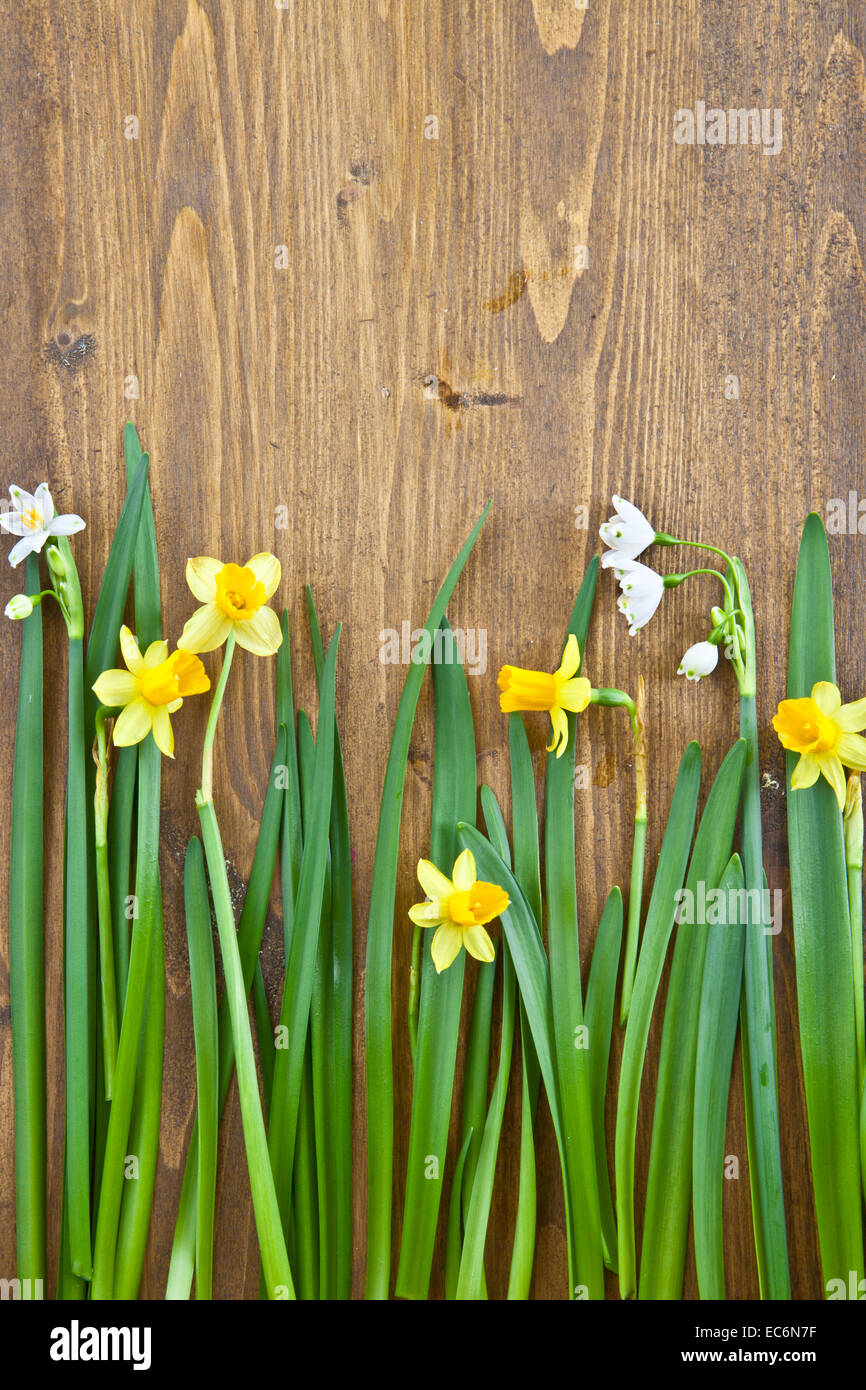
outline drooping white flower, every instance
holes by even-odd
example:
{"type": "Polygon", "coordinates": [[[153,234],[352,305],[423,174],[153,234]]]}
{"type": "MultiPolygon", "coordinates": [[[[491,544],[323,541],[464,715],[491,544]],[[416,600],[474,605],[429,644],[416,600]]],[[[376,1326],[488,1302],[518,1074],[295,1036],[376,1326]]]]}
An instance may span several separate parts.
{"type": "Polygon", "coordinates": [[[702,641],[691,646],[684,655],[678,668],[677,674],[686,676],[687,680],[698,681],[705,676],[710,674],[716,667],[718,662],[718,646],[708,641],[702,641]]]}
{"type": "Polygon", "coordinates": [[[57,516],[47,484],[42,483],[32,495],[17,486],[10,486],[11,509],[5,507],[0,513],[0,525],[8,532],[21,538],[9,553],[9,562],[14,567],[30,553],[41,551],[46,541],[53,536],[69,536],[85,528],[85,520],[74,514],[57,516]]]}
{"type": "Polygon", "coordinates": [[[4,616],[10,619],[17,620],[25,619],[31,615],[34,609],[34,605],[31,599],[25,594],[16,594],[9,601],[4,610],[4,616]]]}
{"type": "Polygon", "coordinates": [[[633,560],[655,540],[656,533],[651,524],[639,509],[626,499],[613,495],[612,500],[617,515],[611,518],[600,527],[599,533],[602,541],[611,548],[602,555],[602,567],[618,566],[623,560],[633,560]]]}
{"type": "Polygon", "coordinates": [[[617,606],[629,622],[629,632],[632,636],[650,620],[660,603],[665,588],[663,577],[646,566],[634,560],[621,561],[615,572],[621,591],[617,606]]]}

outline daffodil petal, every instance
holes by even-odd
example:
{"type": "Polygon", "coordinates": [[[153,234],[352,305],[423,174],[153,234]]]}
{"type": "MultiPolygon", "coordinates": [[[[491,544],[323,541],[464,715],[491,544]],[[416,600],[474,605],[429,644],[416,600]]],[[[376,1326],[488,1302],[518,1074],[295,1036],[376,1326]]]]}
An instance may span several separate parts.
{"type": "Polygon", "coordinates": [[[484,926],[477,925],[465,929],[463,933],[463,943],[468,953],[476,959],[485,962],[492,962],[495,958],[495,949],[492,941],[484,926]]]}
{"type": "Polygon", "coordinates": [[[173,714],[182,707],[183,701],[181,697],[169,703],[166,707],[169,714],[173,714]]]}
{"type": "Polygon", "coordinates": [[[144,654],[143,663],[145,669],[152,669],[164,662],[168,657],[168,642],[163,640],[158,640],[151,643],[144,654]]]}
{"type": "Polygon", "coordinates": [[[582,677],[576,677],[565,682],[562,686],[559,693],[559,702],[564,709],[575,713],[579,713],[586,709],[589,704],[592,688],[589,680],[582,677]]]}
{"type": "Polygon", "coordinates": [[[154,708],[152,724],[153,737],[158,747],[163,754],[173,758],[174,754],[174,737],[169,712],[165,705],[154,708]]]}
{"type": "Polygon", "coordinates": [[[434,900],[444,900],[450,897],[454,891],[454,885],[430,860],[420,859],[417,866],[417,878],[427,897],[434,900]]]}
{"type": "Polygon", "coordinates": [[[422,927],[438,926],[444,920],[441,913],[440,905],[437,899],[429,902],[414,905],[408,910],[408,915],[415,924],[422,927]]]}
{"type": "Polygon", "coordinates": [[[835,751],[842,762],[851,769],[858,772],[866,771],[866,739],[855,733],[842,733],[839,738],[835,751]]]}
{"type": "Polygon", "coordinates": [[[454,888],[457,892],[467,892],[472,888],[477,878],[476,863],[470,850],[465,849],[458,857],[453,867],[452,879],[454,888]]]}
{"type": "Polygon", "coordinates": [[[120,643],[121,653],[128,670],[136,675],[144,668],[144,661],[137,640],[128,627],[124,625],[120,630],[120,643]]]}
{"type": "Polygon", "coordinates": [[[435,968],[439,974],[451,965],[459,953],[463,943],[463,930],[447,921],[439,926],[434,936],[431,947],[431,953],[435,968]]]}
{"type": "Polygon", "coordinates": [[[560,757],[568,741],[568,724],[567,717],[563,709],[558,707],[550,711],[553,734],[552,740],[547,749],[548,752],[556,750],[556,756],[560,757]]]}
{"type": "Polygon", "coordinates": [[[844,809],[847,790],[846,780],[840,759],[836,752],[817,755],[821,773],[826,779],[834,790],[840,809],[844,809]]]}
{"type": "Polygon", "coordinates": [[[856,733],[866,728],[866,698],[858,701],[842,705],[833,716],[834,721],[843,733],[856,733]]]}
{"type": "Polygon", "coordinates": [[[821,712],[828,717],[834,717],[841,704],[841,697],[838,688],[830,682],[818,682],[812,688],[811,695],[821,712]]]}
{"type": "Polygon", "coordinates": [[[802,754],[797,763],[791,777],[791,787],[795,790],[805,789],[814,785],[821,773],[820,765],[814,757],[808,754],[802,754]]]}
{"type": "Polygon", "coordinates": [[[247,561],[246,567],[252,570],[256,577],[264,586],[266,599],[269,599],[275,592],[281,580],[281,566],[279,561],[273,554],[262,552],[255,555],[247,561]]]}
{"type": "Polygon", "coordinates": [[[102,704],[110,707],[127,705],[138,698],[138,682],[136,676],[126,670],[112,669],[102,673],[93,686],[94,693],[102,704]]]}
{"type": "Polygon", "coordinates": [[[113,739],[116,746],[129,746],[141,742],[150,731],[152,722],[152,709],[143,699],[136,699],[125,707],[114,726],[113,739]]]}
{"type": "Polygon", "coordinates": [[[188,558],[186,569],[186,578],[188,586],[196,599],[206,604],[214,601],[216,596],[215,576],[223,567],[222,562],[211,557],[200,556],[188,558]]]}
{"type": "Polygon", "coordinates": [[[252,619],[234,624],[234,631],[237,644],[258,656],[266,657],[274,654],[282,643],[282,634],[279,620],[274,610],[266,606],[262,606],[252,619]]]}
{"type": "Polygon", "coordinates": [[[197,610],[187,621],[177,645],[179,649],[197,653],[210,651],[219,647],[227,638],[232,626],[230,620],[225,616],[214,602],[206,604],[197,610]]]}
{"type": "Polygon", "coordinates": [[[556,673],[566,682],[575,676],[580,664],[580,652],[576,636],[572,633],[568,637],[561,664],[556,673]]]}

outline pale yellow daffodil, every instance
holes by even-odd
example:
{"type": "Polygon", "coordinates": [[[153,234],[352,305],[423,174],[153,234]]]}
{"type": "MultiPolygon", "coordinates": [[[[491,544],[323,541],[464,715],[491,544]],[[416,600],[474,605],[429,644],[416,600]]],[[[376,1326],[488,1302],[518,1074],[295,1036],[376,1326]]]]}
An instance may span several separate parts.
{"type": "Polygon", "coordinates": [[[829,681],[815,684],[809,697],[781,701],[772,723],[784,748],[801,754],[791,778],[791,787],[795,790],[811,787],[822,774],[834,790],[841,810],[845,808],[846,784],[843,766],[858,772],[866,771],[866,740],[858,732],[866,728],[866,698],[843,706],[838,688],[829,681]]]}
{"type": "Polygon", "coordinates": [[[167,641],[154,641],[143,656],[130,629],[125,626],[120,631],[121,652],[127,668],[104,671],[92,687],[102,705],[123,708],[114,725],[113,740],[117,746],[129,746],[140,742],[151,732],[160,751],[168,757],[174,757],[174,739],[170,716],[179,709],[185,697],[207,691],[211,685],[200,660],[189,652],[178,650],[169,656],[167,641]]]}
{"type": "Polygon", "coordinates": [[[281,579],[281,566],[276,557],[268,553],[258,553],[243,566],[207,557],[189,558],[186,570],[187,582],[193,594],[203,604],[186,623],[178,643],[180,649],[192,652],[207,652],[221,646],[232,632],[238,645],[260,656],[273,655],[281,645],[282,635],[277,615],[266,602],[275,592],[281,579]]]}
{"type": "Polygon", "coordinates": [[[509,905],[508,895],[498,885],[477,881],[474,855],[467,849],[460,854],[453,867],[451,880],[428,860],[419,860],[417,868],[418,879],[427,896],[427,901],[409,908],[409,917],[417,926],[438,928],[432,941],[431,955],[438,974],[451,965],[463,947],[475,958],[484,962],[492,962],[495,956],[494,946],[484,926],[500,915],[509,905]]]}
{"type": "Polygon", "coordinates": [[[550,713],[553,735],[548,751],[555,749],[557,758],[563,753],[568,739],[567,712],[580,713],[589,705],[592,687],[588,679],[576,676],[580,663],[580,652],[576,637],[570,633],[560,667],[552,674],[508,666],[503,666],[499,673],[500,705],[503,712],[546,710],[550,713]]]}

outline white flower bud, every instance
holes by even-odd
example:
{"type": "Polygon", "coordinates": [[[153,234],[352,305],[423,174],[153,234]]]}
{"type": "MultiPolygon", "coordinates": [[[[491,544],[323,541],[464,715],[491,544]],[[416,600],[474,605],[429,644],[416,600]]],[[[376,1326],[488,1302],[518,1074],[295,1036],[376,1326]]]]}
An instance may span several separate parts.
{"type": "Polygon", "coordinates": [[[28,596],[23,594],[16,594],[10,599],[5,608],[4,613],[7,618],[15,620],[25,619],[31,615],[34,609],[34,604],[28,596]]]}
{"type": "Polygon", "coordinates": [[[718,647],[714,644],[707,641],[703,641],[693,645],[686,651],[678,668],[677,674],[686,676],[688,680],[698,681],[703,677],[711,673],[716,667],[718,660],[718,647]]]}

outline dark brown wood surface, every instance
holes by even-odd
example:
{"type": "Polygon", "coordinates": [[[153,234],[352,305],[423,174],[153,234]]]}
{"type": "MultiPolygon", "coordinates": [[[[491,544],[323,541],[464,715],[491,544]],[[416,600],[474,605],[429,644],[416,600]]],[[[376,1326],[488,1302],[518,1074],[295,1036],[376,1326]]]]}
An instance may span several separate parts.
{"type": "MultiPolygon", "coordinates": [[[[834,0],[742,6],[558,0],[249,0],[93,0],[67,5],[2,3],[0,58],[0,403],[0,488],[49,481],[59,510],[81,512],[89,525],[74,542],[87,601],[93,605],[123,494],[122,425],[133,418],[150,453],[166,631],[175,640],[194,603],[183,578],[186,556],[200,552],[237,560],[273,548],[284,566],[279,600],[291,609],[299,700],[315,709],[302,586],[313,583],[326,630],[345,622],[337,698],[350,794],[357,927],[355,1294],[364,1285],[363,932],[383,772],[404,668],[380,662],[381,631],[421,623],[452,558],[488,498],[493,510],[450,609],[453,624],[487,631],[487,673],[469,679],[477,725],[479,774],[507,801],[507,738],[494,678],[502,662],[553,669],[578,583],[616,491],[641,504],[659,528],[716,541],[744,557],[752,582],[759,628],[761,757],[769,883],[785,889],[784,928],[774,942],[784,1165],[794,1297],[820,1295],[800,1062],[785,843],[784,763],[768,722],[783,691],[789,605],[799,531],[808,509],[864,495],[866,54],[866,9],[834,0]],[[782,147],[676,144],[675,111],[701,103],[782,111],[782,147]]],[[[737,696],[729,670],[695,687],[674,674],[682,651],[705,634],[713,583],[699,579],[669,594],[649,627],[631,640],[604,575],[584,667],[596,685],[647,686],[653,863],[681,749],[696,736],[711,772],[737,733],[737,696]]],[[[167,1034],[160,1159],[143,1297],[162,1297],[194,1097],[192,1033],[180,871],[194,811],[205,706],[191,701],[176,719],[177,758],[163,773],[163,868],[166,903],[167,1034]]],[[[576,794],[583,961],[609,885],[628,880],[632,789],[626,721],[618,712],[592,711],[580,721],[578,760],[591,767],[591,787],[576,794]]],[[[241,654],[228,694],[216,759],[217,802],[227,851],[240,884],[249,870],[273,742],[273,664],[241,654]]],[[[51,1264],[56,1258],[62,1133],[61,848],[65,638],[56,614],[47,615],[47,899],[51,1264]]],[[[433,698],[424,688],[408,768],[394,945],[398,1219],[408,1138],[410,1071],[404,1027],[415,861],[428,847],[433,698]]],[[[214,1293],[221,1298],[255,1297],[259,1270],[235,1091],[223,1123],[214,1293]]],[[[741,1176],[725,1184],[727,1274],[732,1298],[757,1295],[738,1049],[727,1140],[741,1176]]],[[[866,689],[862,604],[866,535],[832,536],[842,698],[866,689]]],[[[4,892],[0,957],[0,1274],[14,1271],[12,1084],[4,892]]],[[[567,1282],[560,1179],[548,1122],[541,1125],[536,1298],[562,1298],[567,1282]]],[[[492,1297],[505,1293],[516,1187],[519,1108],[511,1097],[486,1260],[492,1297]]],[[[0,709],[4,731],[0,861],[6,874],[19,629],[0,626],[0,709]]],[[[637,1192],[643,1198],[661,1009],[653,1026],[640,1118],[637,1192]]],[[[278,898],[264,957],[269,988],[279,987],[278,898]]],[[[528,719],[539,772],[547,730],[543,717],[528,719]]],[[[432,1292],[442,1294],[441,1245],[432,1292]]],[[[1,601],[19,586],[6,570],[1,601]]]]}

